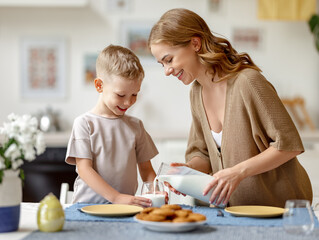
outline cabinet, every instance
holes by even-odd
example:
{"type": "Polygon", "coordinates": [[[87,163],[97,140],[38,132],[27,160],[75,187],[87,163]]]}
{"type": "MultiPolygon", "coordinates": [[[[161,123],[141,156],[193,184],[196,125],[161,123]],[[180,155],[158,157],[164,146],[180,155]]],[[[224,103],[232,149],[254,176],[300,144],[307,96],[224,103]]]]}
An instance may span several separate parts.
{"type": "Polygon", "coordinates": [[[23,187],[23,202],[38,202],[42,200],[47,194],[51,192],[59,199],[61,183],[65,182],[69,183],[70,188],[73,192],[73,184],[75,179],[77,175],[75,171],[75,166],[70,165],[64,162],[66,151],[66,147],[49,147],[43,154],[37,157],[34,161],[25,163],[22,168],[25,174],[25,179],[23,187]]]}

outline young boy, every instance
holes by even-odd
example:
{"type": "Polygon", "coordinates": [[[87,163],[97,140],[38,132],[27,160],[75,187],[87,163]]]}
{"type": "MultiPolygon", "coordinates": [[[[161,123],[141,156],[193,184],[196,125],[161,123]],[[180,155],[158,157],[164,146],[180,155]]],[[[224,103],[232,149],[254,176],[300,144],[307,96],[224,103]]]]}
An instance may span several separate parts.
{"type": "Polygon", "coordinates": [[[74,192],[72,202],[99,203],[131,204],[146,207],[151,206],[151,200],[142,197],[134,196],[137,189],[137,164],[143,181],[153,181],[156,175],[149,160],[158,154],[156,147],[151,138],[144,128],[142,121],[125,113],[136,101],[144,75],[144,71],[137,56],[129,49],[119,46],[110,45],[103,50],[97,58],[96,67],[97,78],[94,80],[95,88],[100,95],[96,105],[91,111],[83,114],[75,119],[66,155],[66,163],[76,165],[77,176],[74,185],[74,192]]]}

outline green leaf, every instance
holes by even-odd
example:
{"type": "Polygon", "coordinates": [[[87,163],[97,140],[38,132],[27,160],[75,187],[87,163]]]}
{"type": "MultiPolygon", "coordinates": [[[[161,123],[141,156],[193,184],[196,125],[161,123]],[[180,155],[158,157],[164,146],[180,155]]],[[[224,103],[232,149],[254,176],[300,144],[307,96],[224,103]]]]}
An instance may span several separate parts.
{"type": "Polygon", "coordinates": [[[0,183],[1,185],[4,174],[4,170],[0,170],[0,183]]]}
{"type": "Polygon", "coordinates": [[[312,16],[308,22],[311,32],[314,32],[315,28],[319,26],[319,15],[314,14],[313,16],[312,14],[312,16]]]}
{"type": "Polygon", "coordinates": [[[20,177],[22,181],[22,185],[24,185],[25,176],[24,171],[23,169],[20,169],[20,177]]]}
{"type": "Polygon", "coordinates": [[[10,160],[9,159],[5,157],[4,160],[5,158],[5,163],[6,169],[11,169],[12,164],[10,160]]]}
{"type": "Polygon", "coordinates": [[[25,179],[24,170],[22,169],[20,169],[20,177],[23,181],[25,179]]]}

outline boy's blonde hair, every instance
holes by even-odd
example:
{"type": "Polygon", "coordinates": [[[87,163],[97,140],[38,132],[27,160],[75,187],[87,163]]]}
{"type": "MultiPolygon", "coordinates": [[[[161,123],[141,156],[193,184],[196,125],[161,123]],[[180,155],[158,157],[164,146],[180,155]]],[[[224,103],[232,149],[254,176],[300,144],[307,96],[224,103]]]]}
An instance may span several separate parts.
{"type": "Polygon", "coordinates": [[[104,80],[106,76],[111,74],[119,76],[127,79],[134,80],[142,80],[144,77],[144,71],[142,66],[137,56],[130,50],[124,47],[115,45],[109,45],[108,47],[104,48],[97,58],[96,63],[96,72],[97,78],[100,78],[104,80]]]}

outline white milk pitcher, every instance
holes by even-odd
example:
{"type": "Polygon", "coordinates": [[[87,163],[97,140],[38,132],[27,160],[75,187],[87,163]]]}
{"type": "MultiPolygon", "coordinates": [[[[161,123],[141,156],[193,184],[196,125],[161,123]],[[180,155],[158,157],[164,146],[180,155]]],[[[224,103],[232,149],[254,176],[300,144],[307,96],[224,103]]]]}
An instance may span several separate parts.
{"type": "MultiPolygon", "coordinates": [[[[210,190],[206,196],[203,196],[203,191],[207,184],[215,178],[210,175],[203,173],[185,166],[179,166],[173,167],[167,164],[162,162],[157,174],[157,179],[164,182],[167,182],[174,188],[178,191],[210,204],[209,199],[214,189],[214,188],[210,190]]],[[[224,203],[217,206],[223,208],[225,207],[224,203]]],[[[211,204],[215,205],[215,202],[211,204]]]]}

